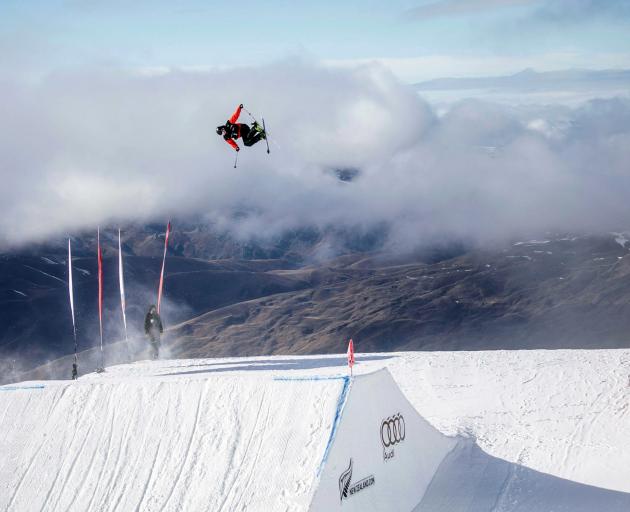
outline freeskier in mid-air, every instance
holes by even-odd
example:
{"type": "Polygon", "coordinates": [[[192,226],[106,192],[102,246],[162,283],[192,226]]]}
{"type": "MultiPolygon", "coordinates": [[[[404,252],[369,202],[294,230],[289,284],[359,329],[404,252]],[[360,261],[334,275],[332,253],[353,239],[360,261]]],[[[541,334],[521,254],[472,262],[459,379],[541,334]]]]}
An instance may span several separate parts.
{"type": "MultiPolygon", "coordinates": [[[[225,125],[218,126],[216,129],[217,134],[223,137],[226,142],[236,151],[241,151],[235,140],[242,138],[244,146],[251,146],[263,139],[266,140],[267,136],[263,121],[262,127],[246,109],[245,109],[253,120],[251,127],[244,123],[237,122],[241,112],[244,108],[243,104],[240,104],[232,116],[226,121],[225,125]]],[[[267,151],[269,154],[269,148],[267,143],[267,151]]]]}

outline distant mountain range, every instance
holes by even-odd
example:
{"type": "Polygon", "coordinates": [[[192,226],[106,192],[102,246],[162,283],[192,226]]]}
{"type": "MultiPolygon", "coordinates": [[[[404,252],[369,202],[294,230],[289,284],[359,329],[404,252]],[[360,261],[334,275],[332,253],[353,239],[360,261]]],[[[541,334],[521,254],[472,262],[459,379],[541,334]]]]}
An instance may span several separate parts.
{"type": "MultiPolygon", "coordinates": [[[[296,231],[264,246],[255,244],[245,251],[243,244],[205,228],[181,225],[173,232],[173,246],[167,262],[164,356],[181,358],[243,355],[343,353],[348,338],[353,337],[358,351],[566,348],[610,348],[630,346],[630,244],[622,233],[583,236],[547,235],[544,239],[514,242],[498,247],[481,249],[455,244],[404,256],[394,256],[381,251],[379,237],[340,246],[337,255],[322,261],[311,257],[331,234],[314,230],[296,231]],[[217,260],[186,255],[190,253],[209,254],[216,251],[227,258],[217,260]]],[[[0,308],[3,326],[0,344],[5,365],[1,379],[69,377],[71,357],[72,343],[63,252],[4,255],[0,261],[0,308]],[[11,357],[20,359],[21,368],[6,366],[11,357]],[[52,361],[27,374],[22,372],[47,360],[52,361]]],[[[150,254],[161,251],[160,228],[144,226],[126,231],[126,261],[132,359],[147,358],[147,344],[140,330],[147,305],[154,301],[160,258],[150,254]]],[[[77,256],[77,295],[81,372],[93,371],[98,356],[97,339],[95,260],[88,236],[76,245],[88,252],[77,256]]],[[[115,257],[110,244],[106,250],[106,357],[109,365],[129,358],[122,336],[115,257]]]]}
{"type": "Polygon", "coordinates": [[[526,69],[518,73],[506,76],[464,78],[441,78],[417,83],[412,85],[419,91],[434,91],[488,89],[503,91],[547,91],[574,90],[598,88],[617,89],[630,88],[630,70],[587,70],[573,69],[561,71],[537,72],[532,69],[526,69]]]}

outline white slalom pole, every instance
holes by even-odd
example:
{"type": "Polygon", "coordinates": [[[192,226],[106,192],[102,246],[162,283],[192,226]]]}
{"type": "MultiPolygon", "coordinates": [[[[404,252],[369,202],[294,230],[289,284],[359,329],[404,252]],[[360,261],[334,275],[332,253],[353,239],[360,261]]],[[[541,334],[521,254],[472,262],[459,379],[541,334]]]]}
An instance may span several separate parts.
{"type": "Polygon", "coordinates": [[[119,229],[118,245],[119,255],[119,283],[121,303],[122,316],[124,329],[124,333],[127,350],[128,359],[130,359],[130,350],[127,330],[126,313],[126,305],[125,292],[123,270],[123,259],[121,247],[121,230],[119,229]]]}
{"type": "Polygon", "coordinates": [[[74,358],[72,374],[73,381],[78,378],[78,357],[77,353],[78,349],[77,340],[74,305],[73,286],[72,261],[71,244],[71,240],[69,237],[68,242],[68,273],[69,297],[73,329],[74,349],[74,358]]]}
{"type": "Polygon", "coordinates": [[[164,249],[162,266],[160,276],[158,293],[157,310],[158,314],[160,314],[161,298],[162,298],[164,278],[165,266],[165,262],[167,251],[169,236],[171,229],[171,225],[170,220],[167,225],[165,236],[165,242],[164,249]]]}

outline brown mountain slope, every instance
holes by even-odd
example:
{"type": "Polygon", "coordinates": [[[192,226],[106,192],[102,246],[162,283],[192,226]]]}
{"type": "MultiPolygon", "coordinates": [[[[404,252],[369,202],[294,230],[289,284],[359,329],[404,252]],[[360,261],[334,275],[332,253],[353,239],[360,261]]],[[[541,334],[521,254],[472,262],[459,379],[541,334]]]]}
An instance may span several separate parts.
{"type": "Polygon", "coordinates": [[[338,267],[288,272],[309,281],[308,288],[247,301],[212,311],[176,326],[171,333],[173,355],[177,357],[199,357],[211,355],[246,355],[284,353],[322,353],[343,351],[345,340],[352,336],[362,351],[484,349],[606,347],[628,346],[630,339],[630,257],[627,250],[609,236],[517,244],[496,252],[477,251],[448,261],[430,265],[418,263],[392,265],[359,257],[338,267]]]}
{"type": "MultiPolygon", "coordinates": [[[[210,306],[208,311],[171,327],[164,336],[165,357],[178,358],[247,355],[333,353],[344,352],[348,337],[353,337],[357,351],[510,349],[555,348],[609,348],[630,346],[630,255],[623,242],[610,235],[574,238],[562,238],[518,243],[494,250],[477,250],[452,259],[432,264],[417,262],[412,258],[391,260],[381,255],[352,255],[330,262],[325,266],[290,270],[266,269],[257,273],[253,267],[232,276],[240,281],[227,286],[231,276],[216,268],[212,283],[206,282],[195,271],[169,276],[169,289],[178,296],[193,294],[210,306]]],[[[69,358],[47,366],[45,375],[68,376],[69,358]]],[[[140,337],[134,341],[132,358],[145,357],[146,342],[140,337]]],[[[120,360],[122,352],[111,348],[109,363],[120,360]]],[[[87,361],[95,355],[85,354],[80,357],[87,361]]],[[[44,375],[43,370],[29,376],[44,375]]]]}

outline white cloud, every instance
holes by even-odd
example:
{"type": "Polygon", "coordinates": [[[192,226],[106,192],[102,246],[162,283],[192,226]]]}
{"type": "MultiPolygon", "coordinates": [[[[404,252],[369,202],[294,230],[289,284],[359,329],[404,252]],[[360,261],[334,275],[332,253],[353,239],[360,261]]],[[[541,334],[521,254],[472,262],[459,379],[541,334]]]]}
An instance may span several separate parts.
{"type": "Polygon", "coordinates": [[[430,55],[405,58],[344,59],[326,61],[328,65],[344,68],[353,68],[359,65],[379,64],[388,68],[402,81],[412,83],[444,77],[476,77],[509,75],[530,68],[540,72],[561,70],[571,68],[588,69],[630,69],[630,53],[599,53],[571,52],[567,51],[526,55],[430,55]],[[592,66],[596,62],[596,68],[592,66]]]}
{"type": "Polygon", "coordinates": [[[561,123],[557,109],[538,109],[530,115],[475,100],[456,103],[438,117],[433,108],[381,66],[366,65],[345,70],[302,61],[286,61],[263,67],[225,71],[175,72],[146,76],[119,71],[54,74],[38,85],[29,87],[5,80],[0,85],[0,116],[9,121],[0,126],[0,167],[4,179],[0,195],[0,239],[13,244],[88,227],[113,219],[140,219],[174,214],[201,213],[244,236],[274,234],[284,229],[304,225],[366,226],[385,223],[392,226],[391,244],[406,249],[433,235],[463,236],[483,240],[539,229],[614,229],[628,224],[630,206],[625,193],[630,175],[630,102],[618,99],[592,102],[577,109],[561,109],[561,123]],[[261,144],[241,151],[238,169],[233,169],[233,152],[214,132],[241,101],[253,112],[265,114],[273,141],[269,157],[261,144]],[[349,185],[336,181],[329,171],[336,168],[360,168],[361,176],[349,185]],[[234,210],[250,212],[245,218],[234,220],[234,210]],[[554,125],[553,137],[544,127],[554,125]]]}
{"type": "Polygon", "coordinates": [[[405,15],[407,19],[423,20],[437,17],[456,16],[475,14],[516,6],[541,4],[541,0],[439,0],[424,4],[406,11],[405,15]]]}
{"type": "Polygon", "coordinates": [[[565,25],[580,22],[590,22],[596,19],[617,22],[627,23],[630,12],[630,6],[626,0],[607,0],[603,2],[599,0],[436,0],[425,2],[419,6],[405,10],[405,18],[412,20],[428,20],[438,17],[449,17],[480,14],[488,12],[494,13],[500,10],[512,7],[530,6],[535,9],[528,16],[540,22],[551,22],[565,25]]]}

